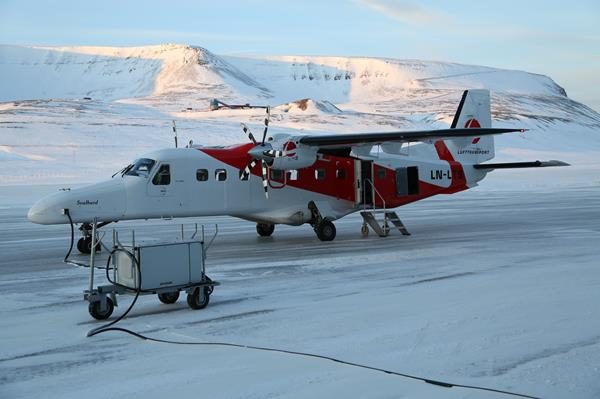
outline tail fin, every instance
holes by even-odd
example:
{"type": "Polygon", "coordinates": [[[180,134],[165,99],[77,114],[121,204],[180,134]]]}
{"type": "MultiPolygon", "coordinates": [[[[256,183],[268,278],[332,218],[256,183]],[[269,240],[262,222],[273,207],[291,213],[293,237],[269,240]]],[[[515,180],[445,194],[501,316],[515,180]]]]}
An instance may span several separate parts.
{"type": "MultiPolygon", "coordinates": [[[[451,128],[492,128],[491,114],[490,95],[489,90],[479,89],[474,89],[470,90],[465,90],[452,123],[451,128]]],[[[456,161],[468,163],[480,163],[493,158],[495,154],[494,143],[494,139],[492,135],[481,137],[471,137],[452,139],[447,141],[448,148],[453,155],[456,161]]]]}

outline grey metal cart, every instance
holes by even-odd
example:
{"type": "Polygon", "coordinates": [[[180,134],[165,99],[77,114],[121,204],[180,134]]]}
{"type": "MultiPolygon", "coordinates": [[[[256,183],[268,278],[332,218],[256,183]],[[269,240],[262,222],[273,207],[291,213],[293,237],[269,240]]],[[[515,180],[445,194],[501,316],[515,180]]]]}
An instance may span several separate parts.
{"type": "MultiPolygon", "coordinates": [[[[159,242],[135,242],[135,233],[132,231],[132,242],[128,245],[120,244],[117,233],[113,231],[113,244],[106,273],[110,284],[94,287],[94,250],[90,255],[90,274],[89,289],[84,291],[84,299],[90,303],[88,309],[91,316],[98,320],[104,320],[110,317],[117,303],[117,295],[147,295],[156,294],[162,303],[173,304],[178,300],[181,290],[186,293],[188,306],[193,309],[202,309],[208,306],[213,289],[221,283],[212,280],[207,276],[205,267],[206,251],[218,233],[217,227],[209,244],[205,247],[203,227],[201,240],[194,240],[198,228],[191,239],[183,240],[183,225],[182,228],[182,240],[159,242]],[[112,267],[108,270],[109,262],[112,267]]],[[[95,230],[92,234],[92,240],[96,240],[95,230]]]]}

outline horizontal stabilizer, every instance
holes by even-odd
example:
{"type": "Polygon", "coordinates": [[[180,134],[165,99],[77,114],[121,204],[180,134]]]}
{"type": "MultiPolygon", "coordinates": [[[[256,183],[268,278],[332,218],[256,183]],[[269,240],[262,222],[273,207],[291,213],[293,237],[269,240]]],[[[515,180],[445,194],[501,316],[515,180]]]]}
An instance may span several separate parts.
{"type": "Polygon", "coordinates": [[[543,161],[539,161],[527,162],[499,163],[481,164],[472,165],[476,169],[503,169],[524,168],[545,167],[566,166],[570,166],[570,164],[557,160],[543,161]]]}

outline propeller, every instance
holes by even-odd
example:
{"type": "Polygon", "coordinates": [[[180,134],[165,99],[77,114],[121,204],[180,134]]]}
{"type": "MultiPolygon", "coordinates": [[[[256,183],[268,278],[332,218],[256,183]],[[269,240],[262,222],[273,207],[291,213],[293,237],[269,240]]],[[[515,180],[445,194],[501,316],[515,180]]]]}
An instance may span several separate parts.
{"type": "Polygon", "coordinates": [[[286,151],[274,150],[271,144],[265,142],[266,140],[270,118],[270,106],[266,110],[267,116],[264,120],[264,127],[262,139],[260,143],[258,143],[251,131],[245,124],[242,124],[242,130],[255,145],[255,146],[247,152],[252,158],[244,169],[240,170],[239,177],[242,180],[247,180],[251,174],[251,170],[260,162],[263,187],[266,198],[269,199],[268,190],[268,177],[267,172],[269,166],[275,158],[286,156],[286,151]]]}
{"type": "Polygon", "coordinates": [[[258,144],[252,133],[248,127],[244,124],[242,122],[242,128],[244,132],[245,133],[247,134],[249,138],[254,144],[258,144]]]}

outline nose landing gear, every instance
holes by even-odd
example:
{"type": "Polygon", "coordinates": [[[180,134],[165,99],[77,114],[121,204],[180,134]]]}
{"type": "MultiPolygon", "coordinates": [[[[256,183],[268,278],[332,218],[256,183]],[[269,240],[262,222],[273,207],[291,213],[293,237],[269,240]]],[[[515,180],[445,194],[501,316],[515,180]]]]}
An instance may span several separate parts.
{"type": "MultiPolygon", "coordinates": [[[[91,236],[89,237],[82,237],[78,240],[77,244],[77,248],[81,254],[90,254],[91,252],[92,241],[91,236]]],[[[101,249],[101,244],[97,242],[96,246],[96,250],[94,251],[99,252],[101,249]]]]}
{"type": "Polygon", "coordinates": [[[258,234],[262,237],[266,237],[271,236],[274,231],[275,228],[274,224],[262,223],[257,223],[256,228],[258,234]]]}
{"type": "MultiPolygon", "coordinates": [[[[82,223],[79,229],[81,232],[82,237],[77,241],[77,248],[81,254],[90,254],[92,249],[92,227],[90,223],[82,223]]],[[[95,252],[101,252],[101,243],[98,241],[95,248],[95,252]]],[[[102,222],[97,225],[97,228],[103,227],[111,222],[102,222]]]]}

